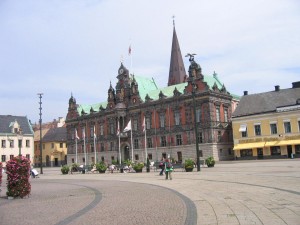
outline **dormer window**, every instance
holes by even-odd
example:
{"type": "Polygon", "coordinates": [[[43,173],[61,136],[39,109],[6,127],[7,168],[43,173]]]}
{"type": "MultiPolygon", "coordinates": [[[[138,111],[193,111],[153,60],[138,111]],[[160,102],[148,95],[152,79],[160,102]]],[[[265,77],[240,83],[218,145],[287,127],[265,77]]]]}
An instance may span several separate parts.
{"type": "Polygon", "coordinates": [[[11,128],[11,132],[15,134],[19,134],[21,131],[21,129],[19,124],[16,119],[15,121],[10,123],[9,127],[11,128]]]}

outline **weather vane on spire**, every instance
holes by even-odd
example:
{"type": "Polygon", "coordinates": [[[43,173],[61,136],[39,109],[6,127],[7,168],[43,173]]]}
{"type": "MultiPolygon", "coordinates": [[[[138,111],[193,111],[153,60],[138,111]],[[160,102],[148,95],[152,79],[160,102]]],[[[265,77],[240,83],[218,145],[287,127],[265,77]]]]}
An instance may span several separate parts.
{"type": "Polygon", "coordinates": [[[122,64],[123,62],[123,54],[121,54],[120,61],[122,64]]]}

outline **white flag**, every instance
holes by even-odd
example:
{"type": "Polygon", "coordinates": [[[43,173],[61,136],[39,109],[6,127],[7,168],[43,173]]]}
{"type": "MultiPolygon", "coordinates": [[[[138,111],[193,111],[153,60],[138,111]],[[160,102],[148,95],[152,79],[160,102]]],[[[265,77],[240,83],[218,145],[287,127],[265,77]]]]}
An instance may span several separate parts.
{"type": "Polygon", "coordinates": [[[76,139],[80,139],[77,132],[77,129],[75,127],[75,137],[76,139]]]}
{"type": "Polygon", "coordinates": [[[96,135],[95,125],[94,127],[94,131],[93,129],[94,133],[94,135],[93,133],[95,140],[97,136],[96,135]]]}
{"type": "Polygon", "coordinates": [[[125,128],[123,132],[126,132],[131,130],[131,120],[130,120],[125,128]]]}
{"type": "Polygon", "coordinates": [[[117,133],[117,137],[120,133],[120,130],[119,121],[118,121],[117,133]]]}
{"type": "Polygon", "coordinates": [[[142,126],[143,130],[144,133],[146,128],[145,125],[145,117],[144,117],[142,126]]]}

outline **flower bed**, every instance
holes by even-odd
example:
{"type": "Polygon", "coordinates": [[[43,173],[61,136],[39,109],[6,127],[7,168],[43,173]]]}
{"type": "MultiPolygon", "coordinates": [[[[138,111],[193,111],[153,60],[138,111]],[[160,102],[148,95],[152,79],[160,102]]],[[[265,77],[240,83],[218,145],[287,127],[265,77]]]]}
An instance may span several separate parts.
{"type": "Polygon", "coordinates": [[[29,175],[30,167],[30,161],[25,157],[21,156],[17,156],[7,162],[6,166],[7,180],[7,196],[16,197],[20,197],[22,198],[29,195],[31,191],[31,186],[29,182],[30,173],[29,175]]]}

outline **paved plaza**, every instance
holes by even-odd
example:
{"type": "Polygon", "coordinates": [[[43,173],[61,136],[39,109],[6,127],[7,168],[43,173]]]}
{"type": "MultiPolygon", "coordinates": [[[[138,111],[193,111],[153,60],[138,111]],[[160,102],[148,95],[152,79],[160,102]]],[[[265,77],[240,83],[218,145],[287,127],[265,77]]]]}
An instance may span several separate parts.
{"type": "Polygon", "coordinates": [[[56,224],[102,224],[106,225],[133,224],[153,225],[160,224],[170,225],[195,224],[226,224],[230,225],[239,224],[267,224],[274,225],[281,224],[300,225],[300,159],[286,159],[282,160],[240,161],[220,162],[213,168],[202,167],[200,172],[185,173],[178,170],[173,173],[173,180],[165,180],[163,176],[158,176],[159,172],[141,173],[74,174],[62,175],[59,168],[44,168],[44,173],[39,178],[31,179],[32,190],[29,198],[9,200],[5,197],[5,189],[6,177],[3,176],[0,199],[0,223],[13,225],[56,224]]]}

